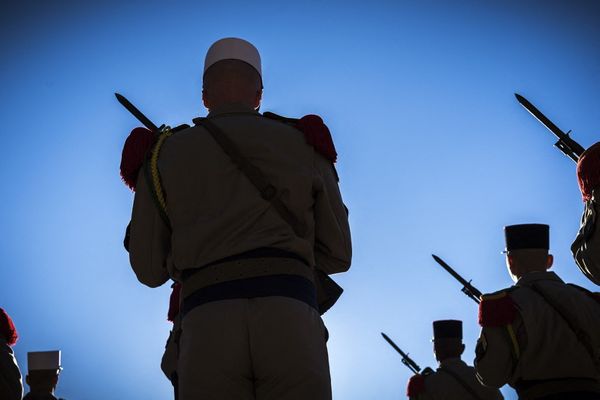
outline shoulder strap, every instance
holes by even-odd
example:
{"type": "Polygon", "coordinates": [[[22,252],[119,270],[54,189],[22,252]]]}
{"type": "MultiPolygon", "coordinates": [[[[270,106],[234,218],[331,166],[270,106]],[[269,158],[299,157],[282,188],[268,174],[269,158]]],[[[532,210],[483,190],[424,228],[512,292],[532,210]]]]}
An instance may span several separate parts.
{"type": "Polygon", "coordinates": [[[198,118],[194,121],[205,127],[216,142],[231,159],[239,169],[256,188],[264,200],[268,201],[284,221],[292,228],[296,235],[302,238],[306,236],[306,227],[290,210],[280,199],[280,192],[275,186],[270,183],[261,170],[247,160],[241,153],[238,148],[220,128],[210,120],[198,118]]]}
{"type": "Polygon", "coordinates": [[[584,347],[593,361],[594,365],[598,365],[598,361],[595,355],[591,339],[588,333],[579,326],[575,319],[563,305],[557,302],[538,285],[537,284],[526,285],[547,302],[561,317],[564,320],[575,335],[578,340],[584,347]]]}
{"type": "Polygon", "coordinates": [[[151,150],[142,167],[145,179],[152,198],[155,204],[161,218],[168,228],[171,229],[170,222],[167,213],[166,200],[161,181],[160,174],[158,167],[158,160],[160,151],[165,140],[173,134],[173,131],[167,128],[160,133],[156,142],[151,150]]]}
{"type": "Polygon", "coordinates": [[[483,398],[478,395],[473,388],[458,375],[450,370],[444,367],[441,367],[437,369],[449,375],[465,389],[474,399],[479,400],[483,400],[483,398]]]}

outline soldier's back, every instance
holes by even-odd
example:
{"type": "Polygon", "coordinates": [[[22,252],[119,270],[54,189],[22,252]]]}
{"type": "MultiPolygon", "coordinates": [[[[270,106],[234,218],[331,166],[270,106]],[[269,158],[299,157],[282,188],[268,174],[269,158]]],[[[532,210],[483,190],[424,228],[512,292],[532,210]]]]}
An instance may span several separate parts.
{"type": "MultiPolygon", "coordinates": [[[[166,141],[161,151],[159,163],[162,181],[169,203],[177,206],[169,208],[169,219],[172,226],[173,256],[176,265],[186,267],[204,265],[214,260],[258,248],[270,247],[281,248],[299,255],[309,263],[313,262],[312,245],[309,241],[296,238],[285,221],[271,209],[270,204],[262,199],[259,192],[238,168],[203,126],[199,125],[175,134],[166,141]]],[[[286,124],[268,119],[253,111],[233,108],[234,112],[220,112],[210,118],[235,145],[247,160],[260,169],[272,185],[279,189],[282,200],[294,215],[302,217],[308,231],[313,231],[313,214],[315,186],[319,170],[332,169],[331,163],[316,154],[313,148],[307,144],[302,132],[286,124]]]]}
{"type": "Polygon", "coordinates": [[[600,360],[600,305],[592,293],[565,283],[553,272],[535,272],[527,275],[520,279],[516,287],[510,294],[519,311],[522,326],[517,328],[517,336],[521,353],[515,374],[515,379],[523,381],[557,379],[573,377],[599,379],[598,368],[600,360]]]}
{"type": "Polygon", "coordinates": [[[408,397],[412,399],[427,400],[465,400],[469,399],[490,400],[498,400],[504,398],[498,389],[490,388],[481,385],[476,378],[475,369],[459,359],[451,359],[443,361],[437,370],[423,376],[424,383],[423,390],[408,397]]]}

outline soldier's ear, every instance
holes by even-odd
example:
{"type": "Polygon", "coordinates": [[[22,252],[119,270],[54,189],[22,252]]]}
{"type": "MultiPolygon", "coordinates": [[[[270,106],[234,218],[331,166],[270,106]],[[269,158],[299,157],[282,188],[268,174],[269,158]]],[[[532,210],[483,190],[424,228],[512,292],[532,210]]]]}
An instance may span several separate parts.
{"type": "Polygon", "coordinates": [[[27,385],[31,386],[30,384],[30,380],[29,375],[26,375],[26,380],[25,378],[27,385]]]}
{"type": "Polygon", "coordinates": [[[256,111],[257,110],[259,109],[262,97],[262,89],[256,91],[253,107],[256,111]]]}
{"type": "Polygon", "coordinates": [[[553,263],[553,256],[552,254],[548,254],[547,260],[546,263],[546,269],[550,269],[552,267],[553,263]]]}
{"type": "Polygon", "coordinates": [[[460,354],[461,356],[464,352],[465,348],[465,344],[461,344],[461,349],[460,354]]]}
{"type": "Polygon", "coordinates": [[[206,92],[204,88],[203,87],[202,94],[202,100],[205,107],[209,110],[211,109],[208,99],[207,101],[206,92]]]}

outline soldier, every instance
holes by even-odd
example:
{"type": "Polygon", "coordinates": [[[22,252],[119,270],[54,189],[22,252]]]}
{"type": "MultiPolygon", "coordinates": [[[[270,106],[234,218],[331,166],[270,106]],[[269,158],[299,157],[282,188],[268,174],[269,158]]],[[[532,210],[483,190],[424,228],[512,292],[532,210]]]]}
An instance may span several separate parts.
{"type": "Polygon", "coordinates": [[[577,167],[577,173],[578,181],[584,203],[584,209],[581,220],[580,228],[571,248],[576,263],[585,276],[597,285],[600,285],[600,223],[598,215],[600,212],[600,142],[593,145],[583,152],[578,160],[577,167]]]}
{"type": "Polygon", "coordinates": [[[254,46],[242,39],[228,38],[213,43],[206,56],[203,79],[203,102],[209,111],[208,118],[195,120],[196,126],[176,133],[156,145],[150,171],[138,177],[132,216],[130,242],[130,262],[139,280],[150,287],[158,287],[171,278],[182,283],[181,333],[177,369],[180,399],[247,399],[268,400],[331,399],[331,388],[324,326],[317,309],[315,272],[330,274],[348,271],[351,258],[351,242],[346,210],[339,191],[334,167],[335,151],[328,131],[320,119],[313,117],[299,120],[315,128],[304,134],[286,119],[266,118],[257,112],[262,98],[262,79],[260,55],[254,46]]]}
{"type": "Polygon", "coordinates": [[[0,399],[7,400],[20,400],[23,393],[23,387],[21,375],[15,356],[11,347],[14,346],[18,339],[18,334],[11,318],[4,309],[0,308],[0,399]]]}
{"type": "Polygon", "coordinates": [[[59,376],[61,369],[61,351],[42,351],[38,352],[28,352],[28,374],[26,377],[26,381],[30,388],[30,392],[22,400],[62,400],[54,397],[54,392],[58,383],[59,376]]]}
{"type": "Polygon", "coordinates": [[[465,347],[462,341],[462,321],[454,320],[440,320],[432,322],[434,334],[433,345],[434,354],[439,365],[436,371],[426,368],[423,372],[410,378],[407,390],[407,395],[410,399],[419,400],[455,400],[470,399],[492,400],[504,399],[499,390],[485,387],[477,381],[474,369],[460,359],[465,347]]]}
{"type": "Polygon", "coordinates": [[[600,363],[600,294],[563,282],[555,273],[547,271],[553,264],[553,256],[549,254],[549,226],[541,224],[524,224],[505,227],[506,249],[506,262],[510,276],[516,282],[515,286],[482,297],[478,318],[482,328],[476,349],[475,367],[479,378],[483,384],[494,387],[500,387],[507,383],[517,390],[520,399],[544,400],[559,399],[600,399],[599,367],[600,363]]]}

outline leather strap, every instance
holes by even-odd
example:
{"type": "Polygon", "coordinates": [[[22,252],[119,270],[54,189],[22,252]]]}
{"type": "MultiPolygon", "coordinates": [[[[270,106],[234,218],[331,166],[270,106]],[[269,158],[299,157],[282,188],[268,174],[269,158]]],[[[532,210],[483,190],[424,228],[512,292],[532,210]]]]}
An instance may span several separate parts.
{"type": "Polygon", "coordinates": [[[598,365],[598,361],[595,355],[593,348],[592,341],[588,333],[581,328],[567,309],[557,302],[540,287],[535,284],[527,286],[546,301],[561,317],[564,320],[575,335],[579,342],[581,343],[588,353],[594,365],[598,365]]]}
{"type": "Polygon", "coordinates": [[[304,238],[307,233],[307,227],[300,221],[296,217],[280,199],[281,192],[275,186],[270,183],[261,170],[247,160],[241,153],[237,147],[218,126],[208,119],[204,118],[199,118],[193,121],[204,127],[223,150],[231,159],[238,168],[257,189],[264,200],[269,202],[281,217],[293,230],[297,236],[304,238]]]}

